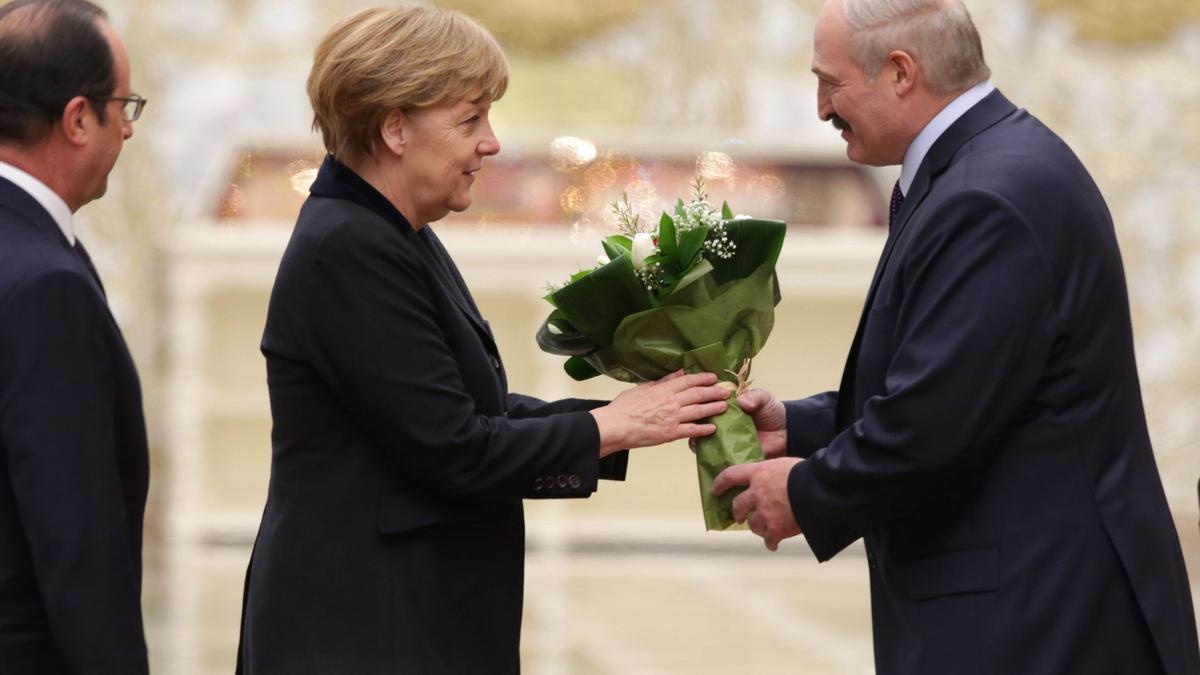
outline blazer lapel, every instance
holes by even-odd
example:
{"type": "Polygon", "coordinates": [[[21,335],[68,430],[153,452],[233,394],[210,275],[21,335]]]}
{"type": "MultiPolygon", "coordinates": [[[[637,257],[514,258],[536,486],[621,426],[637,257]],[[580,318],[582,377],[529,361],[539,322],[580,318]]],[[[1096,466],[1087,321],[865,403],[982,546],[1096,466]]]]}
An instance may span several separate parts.
{"type": "Polygon", "coordinates": [[[494,338],[487,323],[483,318],[455,264],[440,240],[430,227],[426,226],[418,235],[426,244],[433,258],[432,265],[444,288],[449,296],[494,353],[497,349],[494,338]]]}
{"type": "Polygon", "coordinates": [[[839,433],[852,423],[856,394],[854,386],[862,337],[866,321],[874,302],[880,282],[898,240],[915,212],[928,195],[936,178],[944,172],[960,149],[972,138],[1017,110],[1002,94],[995,90],[965,113],[938,138],[922,162],[891,228],[878,264],[876,268],[843,371],[835,413],[835,431],[839,433]]]}

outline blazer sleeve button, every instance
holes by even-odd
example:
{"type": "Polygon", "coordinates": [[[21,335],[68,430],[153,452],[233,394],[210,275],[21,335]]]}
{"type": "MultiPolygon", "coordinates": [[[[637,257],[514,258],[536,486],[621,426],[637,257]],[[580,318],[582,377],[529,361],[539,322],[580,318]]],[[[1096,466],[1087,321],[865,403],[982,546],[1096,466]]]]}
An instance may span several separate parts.
{"type": "Polygon", "coordinates": [[[576,475],[571,475],[568,480],[568,484],[572,489],[576,489],[580,488],[581,484],[580,478],[576,475]]]}
{"type": "Polygon", "coordinates": [[[534,483],[534,491],[541,491],[543,488],[543,483],[541,478],[535,478],[534,483]]]}
{"type": "Polygon", "coordinates": [[[557,484],[560,489],[566,488],[568,484],[568,480],[566,475],[559,475],[557,478],[557,484]]]}

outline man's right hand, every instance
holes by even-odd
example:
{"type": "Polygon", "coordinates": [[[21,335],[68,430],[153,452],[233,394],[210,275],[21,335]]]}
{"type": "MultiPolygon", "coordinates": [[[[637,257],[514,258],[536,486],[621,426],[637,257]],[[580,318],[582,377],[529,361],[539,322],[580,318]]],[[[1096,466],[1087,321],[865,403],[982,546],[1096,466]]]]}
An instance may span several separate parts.
{"type": "Polygon", "coordinates": [[[766,460],[785,456],[787,445],[786,412],[783,403],[767,390],[761,389],[752,389],[739,396],[737,401],[742,410],[751,416],[758,431],[759,438],[766,460]]]}

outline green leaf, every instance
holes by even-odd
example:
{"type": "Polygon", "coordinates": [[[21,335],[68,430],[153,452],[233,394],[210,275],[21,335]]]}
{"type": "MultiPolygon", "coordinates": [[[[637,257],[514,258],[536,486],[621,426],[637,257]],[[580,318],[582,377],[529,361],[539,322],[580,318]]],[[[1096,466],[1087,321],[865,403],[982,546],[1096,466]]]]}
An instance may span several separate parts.
{"type": "Polygon", "coordinates": [[[562,312],[556,310],[550,314],[538,331],[535,337],[538,346],[547,353],[569,356],[585,356],[595,351],[596,345],[591,339],[576,330],[567,320],[562,312]]]}
{"type": "Polygon", "coordinates": [[[613,235],[606,238],[606,241],[628,252],[632,250],[632,240],[630,237],[622,235],[613,235]]]}
{"type": "Polygon", "coordinates": [[[663,256],[674,262],[678,248],[678,244],[674,222],[665,212],[660,220],[659,231],[659,248],[663,256]]]}
{"type": "Polygon", "coordinates": [[[676,214],[680,216],[681,218],[685,217],[684,203],[682,199],[678,199],[675,210],[676,214]]]}
{"type": "Polygon", "coordinates": [[[664,299],[679,291],[683,290],[714,270],[711,264],[701,256],[692,267],[672,286],[662,295],[664,299]]]}
{"type": "Polygon", "coordinates": [[[577,381],[583,381],[601,375],[598,371],[584,359],[578,356],[571,356],[564,364],[564,369],[571,378],[577,381]]]}
{"type": "Polygon", "coordinates": [[[751,219],[742,219],[727,222],[724,228],[737,248],[734,256],[729,259],[715,259],[711,261],[714,267],[713,277],[719,286],[731,280],[748,277],[759,266],[766,263],[773,268],[778,258],[787,227],[785,223],[778,221],[751,219]]]}
{"type": "Polygon", "coordinates": [[[607,240],[601,241],[605,252],[611,262],[621,257],[629,257],[631,253],[630,249],[620,247],[620,245],[607,240]]]}
{"type": "Polygon", "coordinates": [[[662,264],[668,262],[674,263],[674,260],[668,260],[665,256],[661,254],[649,256],[644,260],[645,265],[654,264],[662,264]]]}
{"type": "Polygon", "coordinates": [[[681,234],[677,253],[678,269],[685,274],[694,263],[697,256],[702,249],[709,232],[707,226],[685,231],[681,234]]]}
{"type": "Polygon", "coordinates": [[[722,208],[722,218],[725,220],[731,220],[735,217],[727,201],[724,201],[722,208]]]}
{"type": "Polygon", "coordinates": [[[653,303],[644,286],[634,271],[629,256],[622,255],[608,264],[594,270],[587,276],[566,286],[554,293],[554,304],[577,329],[601,347],[611,344],[612,336],[617,327],[626,316],[651,308],[653,303]]]}

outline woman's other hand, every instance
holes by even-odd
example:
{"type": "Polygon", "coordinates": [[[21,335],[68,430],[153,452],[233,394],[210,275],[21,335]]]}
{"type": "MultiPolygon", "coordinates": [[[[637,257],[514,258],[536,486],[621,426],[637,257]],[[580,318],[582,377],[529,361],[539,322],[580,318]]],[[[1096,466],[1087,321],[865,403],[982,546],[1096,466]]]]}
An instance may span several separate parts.
{"type": "Polygon", "coordinates": [[[717,385],[717,375],[710,373],[688,374],[678,371],[657,381],[642,384],[622,392],[609,404],[591,411],[598,425],[601,443],[600,457],[622,449],[653,446],[679,439],[710,435],[716,431],[715,424],[696,422],[722,413],[727,409],[728,390],[717,385]]]}

